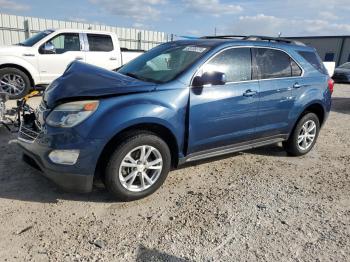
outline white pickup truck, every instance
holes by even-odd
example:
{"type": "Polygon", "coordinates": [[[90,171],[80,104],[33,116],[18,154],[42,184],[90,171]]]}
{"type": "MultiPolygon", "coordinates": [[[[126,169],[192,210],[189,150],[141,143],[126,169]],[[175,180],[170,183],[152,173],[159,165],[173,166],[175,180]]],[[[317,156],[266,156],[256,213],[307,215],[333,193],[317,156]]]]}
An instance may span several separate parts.
{"type": "Polygon", "coordinates": [[[49,84],[56,78],[63,74],[68,64],[75,60],[79,60],[91,64],[111,70],[115,69],[130,61],[142,53],[142,51],[124,50],[120,48],[118,37],[115,33],[89,30],[71,29],[61,29],[59,30],[48,30],[40,32],[20,43],[10,46],[4,46],[0,47],[0,92],[4,92],[8,93],[10,98],[15,99],[20,98],[27,94],[33,87],[40,86],[45,86],[49,84]]]}

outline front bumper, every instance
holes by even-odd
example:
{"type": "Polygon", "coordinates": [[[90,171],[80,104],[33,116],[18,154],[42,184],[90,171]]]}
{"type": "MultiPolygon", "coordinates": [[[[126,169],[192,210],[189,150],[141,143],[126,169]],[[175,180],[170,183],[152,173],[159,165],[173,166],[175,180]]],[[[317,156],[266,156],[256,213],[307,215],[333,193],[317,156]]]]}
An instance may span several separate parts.
{"type": "Polygon", "coordinates": [[[41,157],[35,154],[28,150],[19,143],[19,144],[23,151],[23,161],[35,168],[41,171],[43,175],[52,181],[65,191],[72,192],[86,193],[91,192],[93,184],[93,175],[66,173],[62,173],[62,172],[47,168],[41,159],[41,157]]]}
{"type": "Polygon", "coordinates": [[[34,133],[30,134],[31,138],[27,137],[23,140],[23,134],[19,136],[18,143],[23,152],[23,160],[32,166],[36,167],[42,171],[45,176],[54,182],[60,187],[66,191],[86,193],[92,190],[94,176],[99,156],[103,149],[103,142],[100,140],[88,139],[84,139],[77,134],[74,129],[43,128],[37,135],[36,137],[33,137],[34,133]],[[64,150],[67,149],[77,149],[81,151],[77,162],[73,165],[54,164],[48,157],[52,150],[64,150]]]}

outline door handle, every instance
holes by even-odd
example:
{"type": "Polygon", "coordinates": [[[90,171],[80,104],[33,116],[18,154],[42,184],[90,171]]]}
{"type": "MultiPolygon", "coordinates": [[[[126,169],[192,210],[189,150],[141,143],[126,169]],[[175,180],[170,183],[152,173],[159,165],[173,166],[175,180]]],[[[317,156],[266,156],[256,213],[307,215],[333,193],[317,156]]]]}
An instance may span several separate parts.
{"type": "Polygon", "coordinates": [[[293,86],[293,88],[299,89],[298,88],[310,86],[308,85],[303,84],[295,83],[293,86]]]}
{"type": "Polygon", "coordinates": [[[253,96],[257,94],[257,91],[256,91],[249,89],[247,90],[243,93],[243,96],[248,97],[249,97],[253,96]]]}
{"type": "Polygon", "coordinates": [[[83,58],[81,57],[75,57],[75,60],[83,60],[83,58]]]}
{"type": "Polygon", "coordinates": [[[117,60],[117,58],[115,57],[111,57],[110,60],[117,60]]]}
{"type": "Polygon", "coordinates": [[[297,83],[296,82],[293,86],[293,88],[296,88],[297,89],[302,87],[303,86],[297,83]]]}

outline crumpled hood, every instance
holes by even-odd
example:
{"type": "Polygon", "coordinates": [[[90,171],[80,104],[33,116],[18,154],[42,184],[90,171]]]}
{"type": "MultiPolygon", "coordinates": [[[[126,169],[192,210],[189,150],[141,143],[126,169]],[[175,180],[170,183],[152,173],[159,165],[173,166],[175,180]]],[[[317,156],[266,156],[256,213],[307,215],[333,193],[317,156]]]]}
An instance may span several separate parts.
{"type": "Polygon", "coordinates": [[[80,62],[73,62],[62,76],[55,80],[46,90],[44,94],[44,100],[49,108],[54,107],[60,101],[64,100],[87,99],[100,97],[113,96],[131,93],[148,92],[155,90],[157,84],[142,81],[111,71],[106,70],[102,68],[80,62]]]}

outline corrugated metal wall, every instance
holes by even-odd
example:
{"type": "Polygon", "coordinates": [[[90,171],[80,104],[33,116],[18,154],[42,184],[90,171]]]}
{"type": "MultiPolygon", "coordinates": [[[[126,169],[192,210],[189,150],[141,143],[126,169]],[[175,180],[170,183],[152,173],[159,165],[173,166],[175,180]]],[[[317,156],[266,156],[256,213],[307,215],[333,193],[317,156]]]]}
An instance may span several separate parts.
{"type": "Polygon", "coordinates": [[[121,47],[132,49],[139,49],[148,50],[161,43],[170,41],[171,36],[163,32],[150,31],[131,28],[125,28],[76,22],[47,19],[19,16],[14,15],[0,14],[0,45],[8,45],[17,43],[40,31],[48,29],[62,29],[66,28],[77,29],[88,29],[115,32],[119,38],[121,47]]]}

